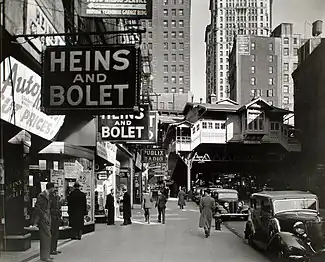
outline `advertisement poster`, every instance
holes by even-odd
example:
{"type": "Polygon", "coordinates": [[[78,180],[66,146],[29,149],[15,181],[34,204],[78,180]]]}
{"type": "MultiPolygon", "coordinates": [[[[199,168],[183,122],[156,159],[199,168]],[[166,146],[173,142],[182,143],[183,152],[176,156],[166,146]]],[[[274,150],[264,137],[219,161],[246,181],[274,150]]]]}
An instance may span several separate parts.
{"type": "Polygon", "coordinates": [[[77,179],[79,177],[79,173],[76,167],[76,166],[75,162],[64,162],[64,166],[65,178],[70,179],[77,179]]]}
{"type": "Polygon", "coordinates": [[[140,115],[134,115],[130,114],[126,115],[105,115],[101,116],[99,130],[101,130],[101,136],[102,140],[119,141],[132,141],[132,140],[136,141],[143,140],[148,141],[149,137],[149,112],[148,107],[144,108],[145,107],[140,107],[140,115]]]}
{"type": "Polygon", "coordinates": [[[93,171],[91,170],[84,170],[83,173],[83,179],[84,183],[82,184],[81,185],[81,190],[86,194],[87,206],[88,210],[88,214],[85,218],[85,223],[94,222],[94,204],[93,193],[91,192],[94,192],[93,187],[93,171]]]}
{"type": "Polygon", "coordinates": [[[41,112],[41,77],[33,71],[12,57],[7,57],[0,65],[0,77],[1,81],[0,92],[1,99],[0,118],[5,121],[50,141],[57,133],[64,122],[64,116],[49,116],[41,112]],[[15,108],[13,108],[13,104],[15,104],[15,108]]]}
{"type": "Polygon", "coordinates": [[[51,182],[55,183],[58,187],[58,195],[63,198],[65,198],[65,187],[64,183],[65,179],[65,171],[61,169],[62,170],[57,170],[51,169],[50,172],[51,178],[51,182]]]}
{"type": "Polygon", "coordinates": [[[86,46],[72,47],[50,46],[45,49],[43,57],[42,100],[42,106],[47,114],[57,114],[62,115],[78,111],[91,110],[93,114],[102,114],[107,113],[108,109],[113,110],[132,110],[137,104],[137,96],[140,84],[138,81],[138,69],[140,50],[133,45],[104,45],[106,46],[84,47],[86,46]]]}

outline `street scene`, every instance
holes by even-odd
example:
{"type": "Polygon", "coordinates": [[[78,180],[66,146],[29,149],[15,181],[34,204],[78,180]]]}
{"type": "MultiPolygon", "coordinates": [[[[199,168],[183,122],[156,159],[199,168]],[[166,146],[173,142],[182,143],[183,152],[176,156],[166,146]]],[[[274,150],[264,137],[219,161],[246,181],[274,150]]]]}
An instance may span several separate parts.
{"type": "Polygon", "coordinates": [[[2,0],[0,4],[0,212],[0,262],[71,261],[161,261],[316,262],[325,261],[325,156],[323,87],[325,80],[324,0],[58,0],[2,0]]]}

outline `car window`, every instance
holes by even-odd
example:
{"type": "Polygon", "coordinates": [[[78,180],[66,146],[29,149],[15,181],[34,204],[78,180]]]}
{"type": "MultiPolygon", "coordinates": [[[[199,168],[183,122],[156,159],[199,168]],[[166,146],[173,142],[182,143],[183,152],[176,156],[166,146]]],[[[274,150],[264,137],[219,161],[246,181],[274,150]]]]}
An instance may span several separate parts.
{"type": "Polygon", "coordinates": [[[261,209],[263,212],[270,213],[271,209],[271,207],[270,203],[268,199],[264,199],[266,200],[262,200],[261,203],[261,209]]]}

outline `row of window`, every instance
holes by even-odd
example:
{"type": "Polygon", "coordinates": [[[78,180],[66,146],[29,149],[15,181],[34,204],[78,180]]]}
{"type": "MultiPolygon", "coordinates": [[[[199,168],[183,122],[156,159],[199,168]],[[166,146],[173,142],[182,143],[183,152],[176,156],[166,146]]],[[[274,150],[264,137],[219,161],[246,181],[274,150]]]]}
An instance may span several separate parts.
{"type": "MultiPolygon", "coordinates": [[[[177,37],[177,33],[176,31],[172,31],[171,34],[169,33],[171,32],[165,31],[164,30],[163,35],[164,39],[168,39],[169,37],[169,35],[171,35],[171,38],[176,39],[177,37]]],[[[184,38],[185,34],[184,35],[184,31],[179,31],[178,33],[178,37],[180,38],[184,38]]]]}
{"type": "MultiPolygon", "coordinates": [[[[268,60],[271,64],[274,60],[274,56],[272,55],[268,55],[268,60]]],[[[251,60],[252,62],[256,62],[256,55],[254,54],[251,55],[251,60]]]]}
{"type": "MultiPolygon", "coordinates": [[[[262,89],[252,89],[251,92],[251,96],[254,97],[261,97],[263,94],[262,89]]],[[[275,95],[275,90],[273,89],[269,89],[265,91],[267,91],[267,97],[274,97],[275,95]]]]}
{"type": "MultiPolygon", "coordinates": [[[[178,12],[178,16],[184,16],[184,11],[183,9],[179,9],[178,12]]],[[[176,16],[177,15],[177,11],[176,9],[172,9],[171,12],[172,16],[176,16]]],[[[165,17],[169,15],[169,11],[168,9],[164,9],[164,15],[165,17]]]]}
{"type": "MultiPolygon", "coordinates": [[[[177,71],[177,66],[175,65],[167,66],[169,65],[164,65],[164,73],[168,73],[169,71],[169,67],[171,68],[171,72],[174,73],[178,72],[177,71]]],[[[184,65],[179,65],[178,68],[180,73],[184,73],[184,65]]]]}
{"type": "MultiPolygon", "coordinates": [[[[171,92],[172,93],[176,93],[177,92],[177,88],[176,87],[172,87],[170,90],[168,87],[164,87],[164,92],[167,93],[171,92]]],[[[179,88],[178,92],[180,93],[184,93],[184,88],[179,88]]]]}
{"type": "MultiPolygon", "coordinates": [[[[251,77],[250,82],[251,85],[256,85],[257,84],[256,77],[251,77]]],[[[269,78],[268,81],[269,86],[270,85],[274,85],[275,83],[274,78],[269,78]]]]}
{"type": "MultiPolygon", "coordinates": [[[[184,44],[185,43],[182,42],[178,43],[178,50],[184,50],[184,44]]],[[[171,45],[171,49],[173,50],[177,50],[177,44],[174,42],[172,42],[171,45]]],[[[171,43],[165,42],[164,43],[164,50],[168,50],[169,48],[169,44],[171,43]]]]}
{"type": "MultiPolygon", "coordinates": [[[[202,128],[205,129],[214,129],[221,130],[219,129],[224,130],[225,128],[225,122],[204,122],[206,121],[202,122],[202,128]]],[[[196,132],[200,129],[200,125],[198,123],[196,126],[192,128],[193,135],[196,132]]]]}
{"type": "MultiPolygon", "coordinates": [[[[171,60],[172,62],[176,62],[177,60],[177,55],[175,54],[171,54],[171,60]]],[[[178,54],[178,57],[180,62],[184,62],[184,54],[178,54]]],[[[169,60],[169,54],[164,54],[164,62],[168,62],[169,60]]]]}
{"type": "MultiPolygon", "coordinates": [[[[177,21],[176,20],[172,20],[171,22],[171,26],[172,28],[176,28],[177,24],[177,21]]],[[[169,21],[168,20],[164,20],[163,23],[164,27],[167,28],[168,28],[169,24],[169,21]]],[[[179,20],[178,23],[179,27],[184,27],[184,20],[179,20]]]]}
{"type": "MultiPolygon", "coordinates": [[[[170,83],[175,84],[177,83],[177,79],[176,76],[171,76],[169,81],[169,77],[168,76],[164,76],[164,84],[168,84],[170,83]]],[[[179,84],[183,84],[185,83],[184,80],[184,76],[179,76],[178,79],[179,84]]]]}
{"type": "Polygon", "coordinates": [[[176,5],[178,1],[179,6],[180,5],[183,5],[184,4],[184,0],[164,0],[164,5],[169,5],[170,2],[172,5],[176,5]]]}

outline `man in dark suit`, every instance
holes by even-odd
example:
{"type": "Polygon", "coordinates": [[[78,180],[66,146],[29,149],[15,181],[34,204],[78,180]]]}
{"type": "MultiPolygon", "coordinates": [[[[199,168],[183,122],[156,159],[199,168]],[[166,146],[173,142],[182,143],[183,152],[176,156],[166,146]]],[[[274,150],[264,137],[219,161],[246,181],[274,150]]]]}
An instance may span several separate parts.
{"type": "Polygon", "coordinates": [[[46,183],[46,189],[38,195],[33,216],[34,216],[34,225],[38,224],[40,239],[40,257],[41,261],[50,262],[54,258],[50,257],[51,239],[51,225],[50,202],[50,195],[54,190],[54,183],[46,183]]]}
{"type": "Polygon", "coordinates": [[[114,225],[115,223],[115,216],[114,195],[114,191],[115,190],[111,189],[111,192],[108,196],[107,194],[105,207],[107,214],[107,225],[114,225]]]}
{"type": "Polygon", "coordinates": [[[76,182],[74,185],[74,189],[70,194],[68,198],[68,211],[70,223],[70,225],[72,228],[72,239],[81,239],[83,227],[84,227],[84,216],[87,215],[87,210],[86,195],[82,192],[80,191],[79,187],[80,187],[79,183],[76,182]]]}
{"type": "Polygon", "coordinates": [[[59,236],[59,228],[61,221],[61,207],[60,198],[58,195],[58,188],[56,185],[55,189],[51,195],[50,193],[50,199],[51,205],[50,203],[51,223],[51,255],[56,255],[60,253],[62,252],[57,250],[57,244],[59,236]]]}
{"type": "Polygon", "coordinates": [[[131,219],[131,201],[129,193],[128,193],[126,188],[123,188],[124,195],[123,196],[123,217],[124,221],[122,225],[128,225],[132,224],[131,219]]]}

